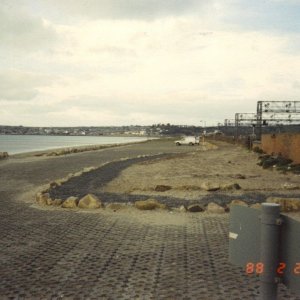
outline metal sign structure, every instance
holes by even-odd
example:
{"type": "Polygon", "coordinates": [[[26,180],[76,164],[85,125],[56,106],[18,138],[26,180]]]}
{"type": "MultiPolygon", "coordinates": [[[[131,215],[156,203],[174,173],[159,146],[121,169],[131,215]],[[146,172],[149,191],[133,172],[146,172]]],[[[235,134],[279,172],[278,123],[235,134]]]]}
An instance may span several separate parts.
{"type": "Polygon", "coordinates": [[[231,119],[225,119],[224,122],[224,126],[235,126],[235,120],[231,119]]]}
{"type": "MultiPolygon", "coordinates": [[[[293,292],[300,295],[300,222],[281,214],[278,229],[278,244],[268,248],[267,244],[272,240],[265,233],[265,228],[262,219],[262,215],[261,210],[235,205],[231,208],[230,215],[229,240],[229,259],[232,264],[242,267],[249,276],[253,276],[258,275],[262,278],[268,272],[262,257],[262,252],[267,257],[272,257],[272,250],[277,250],[277,259],[272,261],[273,267],[277,277],[273,279],[275,283],[280,281],[288,287],[293,292]]],[[[269,216],[267,215],[267,224],[269,216]]]]}
{"type": "Polygon", "coordinates": [[[300,124],[300,101],[257,101],[257,135],[258,139],[261,139],[262,129],[263,126],[280,125],[287,125],[292,123],[295,124],[300,124]]]}
{"type": "Polygon", "coordinates": [[[279,126],[295,124],[300,124],[300,101],[257,101],[257,113],[236,113],[235,116],[235,138],[237,139],[239,135],[239,128],[243,126],[253,127],[253,134],[255,128],[256,138],[261,140],[262,128],[266,126],[279,126]]]}
{"type": "Polygon", "coordinates": [[[236,113],[235,116],[235,138],[237,141],[239,134],[239,128],[242,126],[252,127],[254,128],[256,126],[257,122],[257,115],[253,113],[236,113]]]}

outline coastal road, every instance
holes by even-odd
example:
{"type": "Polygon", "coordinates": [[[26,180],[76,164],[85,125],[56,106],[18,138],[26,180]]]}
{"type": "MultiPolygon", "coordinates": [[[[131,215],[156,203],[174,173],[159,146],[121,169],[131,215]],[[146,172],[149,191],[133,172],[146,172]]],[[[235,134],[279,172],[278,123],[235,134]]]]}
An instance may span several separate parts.
{"type": "MultiPolygon", "coordinates": [[[[187,214],[164,212],[135,212],[131,211],[113,212],[104,211],[92,212],[76,212],[68,210],[43,208],[33,204],[34,193],[40,186],[89,166],[98,166],[105,162],[126,157],[135,157],[142,154],[152,155],[162,153],[195,151],[194,147],[175,147],[170,140],[156,141],[58,157],[36,157],[20,155],[0,163],[0,299],[243,299],[256,299],[258,292],[258,278],[246,276],[240,268],[233,267],[228,262],[228,215],[219,215],[187,214]]],[[[281,285],[279,294],[281,299],[300,299],[292,295],[281,285]]]]}

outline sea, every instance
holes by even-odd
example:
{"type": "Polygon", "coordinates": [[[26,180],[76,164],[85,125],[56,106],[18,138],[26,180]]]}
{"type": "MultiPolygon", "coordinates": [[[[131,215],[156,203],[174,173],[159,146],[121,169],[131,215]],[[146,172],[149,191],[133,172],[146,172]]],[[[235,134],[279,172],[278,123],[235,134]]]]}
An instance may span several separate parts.
{"type": "Polygon", "coordinates": [[[125,143],[136,142],[147,140],[147,137],[123,137],[101,136],[60,136],[26,135],[0,135],[0,152],[7,152],[10,154],[16,154],[44,150],[62,148],[80,146],[96,145],[119,144],[125,143]]]}

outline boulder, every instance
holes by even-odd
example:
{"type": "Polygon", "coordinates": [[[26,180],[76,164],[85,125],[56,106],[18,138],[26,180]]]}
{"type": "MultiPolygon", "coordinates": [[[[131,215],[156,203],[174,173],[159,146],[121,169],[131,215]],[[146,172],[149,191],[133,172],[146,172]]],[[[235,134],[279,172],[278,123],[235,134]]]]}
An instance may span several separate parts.
{"type": "Polygon", "coordinates": [[[195,205],[190,205],[187,207],[187,211],[192,212],[200,212],[204,211],[204,210],[203,206],[202,206],[198,204],[193,204],[195,205]]]}
{"type": "Polygon", "coordinates": [[[204,190],[209,191],[216,191],[220,189],[220,184],[216,183],[209,182],[205,182],[201,184],[201,188],[204,190]]]}
{"type": "Polygon", "coordinates": [[[251,205],[250,204],[250,208],[259,209],[261,209],[261,204],[260,203],[256,203],[251,205]]]}
{"type": "Polygon", "coordinates": [[[177,209],[181,212],[186,212],[187,210],[185,206],[183,205],[182,205],[177,209]]]}
{"type": "Polygon", "coordinates": [[[72,196],[68,198],[62,203],[62,207],[65,208],[75,208],[77,207],[77,203],[78,197],[77,197],[72,196]]]}
{"type": "Polygon", "coordinates": [[[96,209],[101,207],[102,205],[101,201],[98,198],[98,197],[92,194],[87,194],[87,195],[80,199],[78,203],[78,207],[84,209],[96,209]]]}
{"type": "Polygon", "coordinates": [[[208,204],[207,207],[207,212],[216,214],[220,214],[225,213],[225,209],[221,206],[215,203],[212,202],[208,204]]]}
{"type": "Polygon", "coordinates": [[[52,206],[60,206],[63,202],[63,200],[61,199],[53,199],[49,198],[48,200],[47,198],[47,205],[52,206]]]}
{"type": "Polygon", "coordinates": [[[300,211],[300,199],[298,198],[288,198],[274,197],[270,197],[268,198],[267,198],[266,202],[271,203],[276,203],[281,205],[281,211],[284,212],[300,211]]]}
{"type": "Polygon", "coordinates": [[[39,204],[43,205],[47,205],[47,200],[48,202],[50,198],[51,201],[50,194],[48,193],[37,193],[36,196],[36,202],[39,204]]]}
{"type": "Polygon", "coordinates": [[[219,187],[223,190],[237,190],[241,189],[240,185],[236,183],[225,183],[227,184],[223,184],[219,187]]]}
{"type": "Polygon", "coordinates": [[[233,205],[238,205],[248,207],[248,204],[245,202],[244,201],[235,199],[236,200],[232,200],[229,205],[229,207],[233,205]]]}
{"type": "Polygon", "coordinates": [[[63,200],[61,199],[57,199],[59,198],[55,199],[52,201],[52,205],[55,206],[60,206],[63,202],[63,200]]]}
{"type": "Polygon", "coordinates": [[[134,202],[136,203],[134,204],[137,209],[144,210],[153,210],[158,208],[159,209],[166,209],[166,205],[164,204],[159,203],[156,199],[151,199],[150,197],[150,199],[138,201],[134,202]]]}
{"type": "Polygon", "coordinates": [[[164,192],[171,189],[173,188],[171,186],[163,185],[158,185],[155,187],[155,191],[162,192],[164,192]]]}

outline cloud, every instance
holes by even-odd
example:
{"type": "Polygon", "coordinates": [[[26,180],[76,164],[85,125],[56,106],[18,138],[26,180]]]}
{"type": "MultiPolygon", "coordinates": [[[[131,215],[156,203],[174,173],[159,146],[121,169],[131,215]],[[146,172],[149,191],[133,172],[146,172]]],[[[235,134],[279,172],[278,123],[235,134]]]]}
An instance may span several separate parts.
{"type": "Polygon", "coordinates": [[[40,51],[53,46],[58,39],[57,34],[52,25],[44,19],[29,14],[22,6],[18,7],[12,1],[12,5],[8,5],[5,0],[0,6],[0,27],[1,49],[8,49],[7,51],[40,51]]]}
{"type": "MultiPolygon", "coordinates": [[[[271,3],[279,7],[285,2],[263,1],[257,9],[247,2],[234,0],[224,1],[159,1],[89,1],[69,0],[63,1],[3,0],[0,9],[2,16],[0,32],[6,42],[0,44],[0,62],[3,70],[0,74],[0,97],[3,122],[9,124],[15,123],[27,125],[97,125],[148,124],[164,122],[199,125],[200,120],[211,120],[220,121],[233,118],[235,112],[254,112],[257,100],[296,100],[299,93],[299,83],[294,78],[300,78],[299,32],[291,31],[267,30],[262,17],[271,3]]],[[[276,10],[273,5],[267,20],[276,20],[276,10]]],[[[291,1],[284,6],[297,5],[291,1]]]]}
{"type": "Polygon", "coordinates": [[[65,14],[74,15],[81,18],[104,19],[145,19],[149,20],[164,17],[182,15],[188,13],[193,13],[205,10],[207,7],[211,7],[214,1],[194,0],[163,0],[165,1],[157,0],[84,0],[86,1],[78,0],[67,0],[56,2],[48,0],[47,3],[50,9],[62,9],[65,14]]]}
{"type": "Polygon", "coordinates": [[[15,70],[6,70],[1,72],[0,73],[0,101],[29,101],[35,98],[39,93],[38,89],[43,86],[50,84],[50,80],[49,76],[48,76],[15,70]]]}

